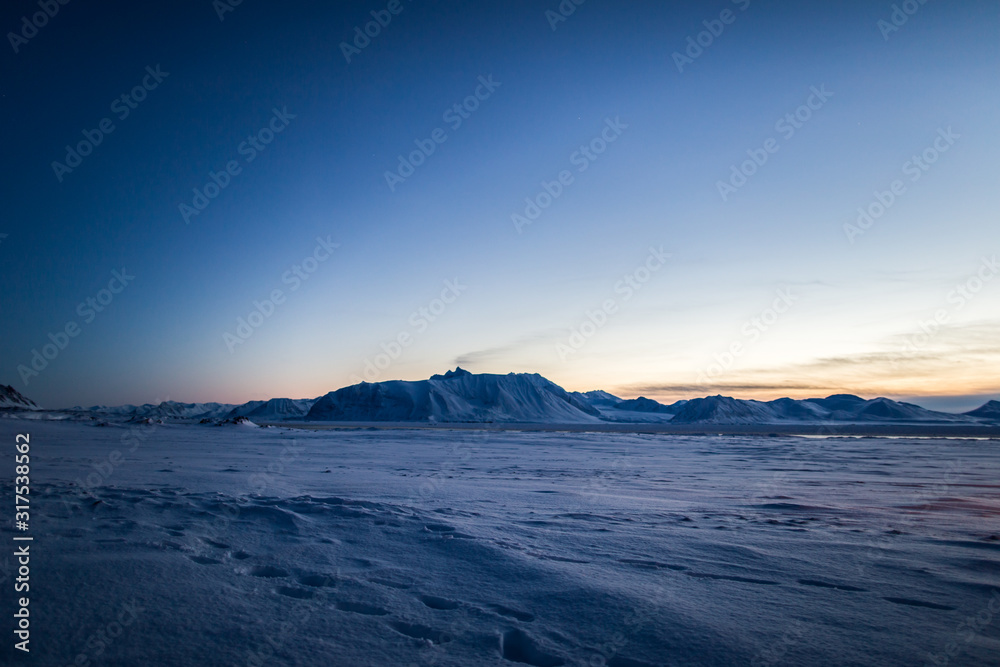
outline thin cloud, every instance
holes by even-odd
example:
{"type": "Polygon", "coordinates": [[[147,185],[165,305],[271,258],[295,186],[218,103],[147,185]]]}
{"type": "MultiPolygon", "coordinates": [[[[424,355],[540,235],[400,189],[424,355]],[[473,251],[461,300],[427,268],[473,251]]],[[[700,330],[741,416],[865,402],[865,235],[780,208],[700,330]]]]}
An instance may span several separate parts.
{"type": "Polygon", "coordinates": [[[525,348],[532,347],[541,343],[547,343],[552,341],[554,336],[561,332],[556,329],[549,329],[520,337],[508,344],[464,353],[455,358],[454,363],[459,366],[475,367],[481,365],[490,365],[496,362],[507,362],[517,358],[519,354],[523,354],[525,348]]]}

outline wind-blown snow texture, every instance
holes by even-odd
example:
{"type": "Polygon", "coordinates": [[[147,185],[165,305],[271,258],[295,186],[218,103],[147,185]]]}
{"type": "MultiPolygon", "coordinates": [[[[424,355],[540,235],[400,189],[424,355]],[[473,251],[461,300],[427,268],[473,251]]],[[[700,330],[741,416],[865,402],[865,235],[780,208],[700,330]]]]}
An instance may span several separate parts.
{"type": "MultiPolygon", "coordinates": [[[[996,441],[706,437],[428,430],[304,431],[184,425],[118,425],[96,428],[79,423],[2,419],[0,439],[11,444],[19,431],[31,434],[32,466],[31,663],[42,665],[262,665],[333,666],[608,665],[615,667],[662,665],[927,665],[954,651],[948,665],[994,665],[1000,652],[1000,460],[996,441]]],[[[7,589],[17,570],[9,549],[0,554],[0,577],[7,589]]],[[[0,643],[0,663],[12,663],[12,640],[0,643]]],[[[13,446],[0,449],[0,465],[13,469],[13,446]]],[[[10,524],[0,528],[10,544],[10,524]]]]}

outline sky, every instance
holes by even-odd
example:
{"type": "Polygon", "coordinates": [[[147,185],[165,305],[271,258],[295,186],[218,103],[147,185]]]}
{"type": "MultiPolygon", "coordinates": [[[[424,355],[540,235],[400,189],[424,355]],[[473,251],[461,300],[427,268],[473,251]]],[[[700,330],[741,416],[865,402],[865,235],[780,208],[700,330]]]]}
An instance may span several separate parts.
{"type": "Polygon", "coordinates": [[[9,1],[0,12],[4,167],[0,254],[6,284],[0,299],[0,380],[47,407],[314,397],[361,380],[423,379],[459,365],[475,373],[537,372],[570,390],[604,389],[627,398],[643,395],[665,401],[716,394],[763,399],[850,393],[906,399],[938,409],[964,410],[1000,396],[999,206],[1000,6],[990,0],[912,3],[725,0],[711,2],[513,1],[504,3],[245,1],[54,3],[9,1]]]}

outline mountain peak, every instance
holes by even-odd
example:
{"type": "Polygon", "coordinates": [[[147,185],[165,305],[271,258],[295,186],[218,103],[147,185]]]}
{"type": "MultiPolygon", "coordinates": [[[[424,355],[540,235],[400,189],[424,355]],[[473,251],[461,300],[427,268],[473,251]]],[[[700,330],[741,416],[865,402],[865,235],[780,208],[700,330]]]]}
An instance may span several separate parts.
{"type": "Polygon", "coordinates": [[[24,396],[10,385],[0,385],[0,409],[5,408],[12,409],[31,409],[29,410],[39,409],[39,406],[33,401],[24,396]]]}
{"type": "Polygon", "coordinates": [[[472,373],[457,366],[456,369],[447,371],[445,374],[436,374],[430,377],[431,380],[446,380],[463,377],[469,377],[473,375],[472,373]]]}
{"type": "Polygon", "coordinates": [[[1000,420],[1000,401],[994,400],[990,400],[977,409],[964,413],[965,415],[996,420],[1000,420]]]}

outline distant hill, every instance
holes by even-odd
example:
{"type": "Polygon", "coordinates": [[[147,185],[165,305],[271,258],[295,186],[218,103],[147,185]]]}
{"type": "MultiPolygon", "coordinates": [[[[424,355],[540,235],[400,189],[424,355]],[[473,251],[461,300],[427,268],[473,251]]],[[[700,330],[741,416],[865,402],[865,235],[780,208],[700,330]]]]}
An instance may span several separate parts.
{"type": "Polygon", "coordinates": [[[255,421],[277,421],[302,418],[307,414],[317,399],[299,399],[276,398],[265,401],[252,401],[232,409],[227,415],[227,419],[235,419],[241,417],[249,418],[255,421]]]}
{"type": "Polygon", "coordinates": [[[574,395],[588,403],[599,411],[602,419],[606,421],[621,423],[665,423],[670,421],[679,409],[686,401],[679,401],[671,405],[666,405],[644,397],[633,399],[623,399],[603,391],[592,391],[584,393],[574,392],[574,395]]]}
{"type": "Polygon", "coordinates": [[[1000,401],[992,400],[986,403],[981,407],[963,414],[978,418],[1000,421],[1000,401]]]}
{"type": "Polygon", "coordinates": [[[753,400],[741,400],[719,395],[711,397],[690,400],[680,409],[671,421],[675,423],[685,423],[750,424],[767,423],[781,419],[777,413],[764,403],[753,400]]]}
{"type": "Polygon", "coordinates": [[[134,419],[156,418],[189,419],[218,419],[224,417],[237,406],[212,402],[208,403],[182,403],[174,401],[164,401],[158,404],[128,405],[110,407],[106,406],[95,406],[81,410],[109,417],[126,417],[134,419]]]}
{"type": "Polygon", "coordinates": [[[847,422],[938,423],[974,423],[975,419],[966,416],[932,411],[909,403],[899,402],[883,397],[868,400],[852,395],[836,395],[821,399],[810,399],[800,400],[784,398],[766,402],[736,399],[729,397],[717,396],[691,400],[679,410],[671,423],[760,424],[795,422],[819,422],[828,421],[847,422]]]}
{"type": "Polygon", "coordinates": [[[676,414],[682,406],[689,401],[679,401],[669,405],[662,404],[652,399],[641,396],[635,399],[623,400],[614,407],[619,410],[648,413],[659,413],[676,414]]]}
{"type": "Polygon", "coordinates": [[[595,407],[613,407],[623,402],[623,399],[602,390],[596,390],[587,392],[570,392],[571,395],[582,401],[595,407]]]}

